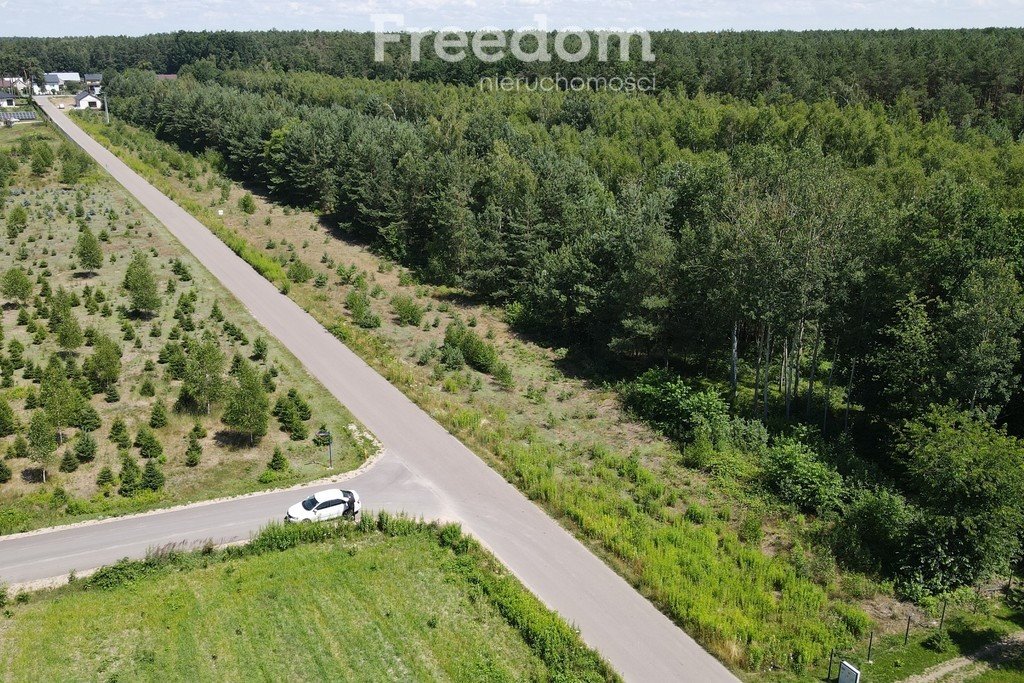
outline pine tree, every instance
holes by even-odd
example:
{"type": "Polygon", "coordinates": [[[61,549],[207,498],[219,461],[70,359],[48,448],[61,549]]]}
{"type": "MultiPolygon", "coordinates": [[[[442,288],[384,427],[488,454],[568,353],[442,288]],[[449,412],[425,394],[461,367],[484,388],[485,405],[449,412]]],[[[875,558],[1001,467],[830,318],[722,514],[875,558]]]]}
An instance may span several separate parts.
{"type": "Polygon", "coordinates": [[[168,420],[167,410],[162,401],[158,401],[153,406],[149,422],[150,427],[157,429],[167,426],[168,420]]]}
{"type": "Polygon", "coordinates": [[[109,466],[105,466],[100,470],[95,483],[101,488],[112,486],[115,480],[113,472],[109,466]]]}
{"type": "Polygon", "coordinates": [[[157,438],[148,425],[144,425],[140,427],[133,445],[138,448],[142,457],[148,459],[156,458],[162,455],[163,451],[162,446],[157,438]]]}
{"type": "Polygon", "coordinates": [[[99,241],[92,232],[89,227],[85,226],[80,231],[76,244],[74,252],[82,269],[89,272],[94,272],[102,267],[103,263],[103,252],[99,241]]]}
{"type": "Polygon", "coordinates": [[[77,426],[84,432],[92,432],[97,430],[101,427],[102,422],[99,414],[91,404],[85,403],[79,412],[78,421],[77,426]]]}
{"type": "Polygon", "coordinates": [[[134,496],[140,490],[141,478],[141,471],[135,459],[128,453],[124,453],[122,457],[122,465],[120,475],[120,485],[118,491],[121,496],[128,497],[134,496]]]}
{"type": "Polygon", "coordinates": [[[288,470],[290,466],[288,461],[285,457],[280,447],[275,447],[272,457],[267,466],[269,470],[277,472],[283,472],[288,470]]]}
{"type": "Polygon", "coordinates": [[[97,443],[94,437],[90,434],[86,432],[80,432],[76,439],[74,451],[75,455],[79,462],[83,463],[92,461],[95,457],[97,450],[97,443]]]}
{"type": "Polygon", "coordinates": [[[7,457],[12,458],[28,458],[30,454],[30,447],[24,435],[18,434],[15,438],[8,451],[7,457]]]}
{"type": "Polygon", "coordinates": [[[9,466],[2,460],[0,460],[0,483],[5,483],[9,481],[12,476],[12,472],[9,466]]]}
{"type": "Polygon", "coordinates": [[[69,449],[64,452],[59,465],[59,469],[61,472],[68,473],[74,472],[79,467],[79,462],[73,451],[69,449]]]}
{"type": "Polygon", "coordinates": [[[200,463],[202,454],[202,447],[195,433],[190,433],[188,439],[188,444],[185,455],[185,465],[188,467],[195,467],[200,463]]]}
{"type": "Polygon", "coordinates": [[[165,481],[165,476],[160,470],[155,460],[152,459],[147,462],[143,471],[140,484],[142,488],[152,491],[158,491],[163,488],[165,481]]]}
{"type": "Polygon", "coordinates": [[[109,435],[110,440],[120,448],[125,449],[131,447],[131,438],[125,422],[122,417],[116,417],[112,423],[109,435]]]}
{"type": "Polygon", "coordinates": [[[269,347],[267,340],[261,336],[257,336],[253,343],[253,352],[252,359],[256,361],[261,361],[267,358],[269,347]]]}
{"type": "Polygon", "coordinates": [[[0,398],[0,437],[8,436],[16,432],[18,426],[16,417],[8,401],[4,398],[0,398]]]}

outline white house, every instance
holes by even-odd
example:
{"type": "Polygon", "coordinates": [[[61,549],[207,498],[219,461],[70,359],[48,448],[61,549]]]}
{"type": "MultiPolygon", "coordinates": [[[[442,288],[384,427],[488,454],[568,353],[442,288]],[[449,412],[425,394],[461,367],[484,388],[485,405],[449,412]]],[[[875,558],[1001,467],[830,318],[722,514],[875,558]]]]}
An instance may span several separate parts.
{"type": "Polygon", "coordinates": [[[102,109],[102,101],[87,90],[83,90],[75,95],[75,108],[80,109],[102,109]]]}
{"type": "Polygon", "coordinates": [[[13,92],[9,91],[0,90],[0,108],[11,108],[15,106],[15,96],[13,92]]]}
{"type": "Polygon", "coordinates": [[[44,91],[48,94],[54,94],[58,92],[68,83],[78,83],[82,82],[82,76],[77,72],[52,72],[44,74],[44,91]]]}

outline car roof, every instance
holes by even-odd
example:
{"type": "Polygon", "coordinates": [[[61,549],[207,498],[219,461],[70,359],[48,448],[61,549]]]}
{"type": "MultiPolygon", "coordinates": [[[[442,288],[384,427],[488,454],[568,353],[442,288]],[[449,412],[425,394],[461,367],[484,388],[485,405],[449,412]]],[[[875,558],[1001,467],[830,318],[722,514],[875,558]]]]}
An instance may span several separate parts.
{"type": "Polygon", "coordinates": [[[340,489],[335,488],[333,489],[328,489],[320,491],[314,494],[317,501],[331,500],[345,497],[340,489]]]}

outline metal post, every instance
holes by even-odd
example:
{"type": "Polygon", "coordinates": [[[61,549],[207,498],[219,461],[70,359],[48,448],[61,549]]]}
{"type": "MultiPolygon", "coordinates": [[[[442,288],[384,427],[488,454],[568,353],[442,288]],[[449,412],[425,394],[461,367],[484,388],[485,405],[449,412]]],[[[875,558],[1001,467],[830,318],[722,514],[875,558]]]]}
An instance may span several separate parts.
{"type": "Polygon", "coordinates": [[[908,644],[909,635],[909,631],[911,623],[912,615],[908,615],[906,629],[905,633],[904,646],[908,644]]]}
{"type": "Polygon", "coordinates": [[[869,643],[867,655],[867,661],[869,664],[873,662],[871,657],[873,646],[873,631],[871,631],[869,637],[869,643]]]}
{"type": "Polygon", "coordinates": [[[328,442],[329,460],[329,466],[332,470],[333,468],[333,459],[332,440],[328,442]]]}
{"type": "Polygon", "coordinates": [[[938,629],[941,632],[944,622],[944,618],[946,611],[947,601],[948,600],[944,599],[940,621],[938,629]]]}
{"type": "Polygon", "coordinates": [[[830,655],[828,672],[826,680],[831,681],[832,676],[832,672],[833,662],[835,652],[834,647],[831,651],[830,655]]]}

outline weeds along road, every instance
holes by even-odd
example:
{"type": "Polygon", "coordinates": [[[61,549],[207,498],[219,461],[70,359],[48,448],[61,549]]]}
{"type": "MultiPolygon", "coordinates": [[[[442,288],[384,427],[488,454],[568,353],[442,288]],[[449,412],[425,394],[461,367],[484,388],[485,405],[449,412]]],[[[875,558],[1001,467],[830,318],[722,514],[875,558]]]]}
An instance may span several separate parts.
{"type": "MultiPolygon", "coordinates": [[[[63,132],[86,151],[166,227],[301,363],[381,441],[388,455],[349,484],[360,491],[366,509],[383,509],[457,521],[496,555],[539,598],[579,628],[585,641],[601,653],[627,680],[649,682],[674,681],[712,682],[737,680],[733,675],[588,549],[517,490],[232,251],[199,222],[81,130],[44,97],[35,100],[63,132]]],[[[274,493],[63,530],[32,534],[0,541],[0,578],[11,581],[53,577],[73,569],[84,570],[128,556],[141,556],[147,547],[174,542],[229,541],[243,539],[270,519],[281,518],[287,503],[301,497],[300,490],[274,493]]]]}

